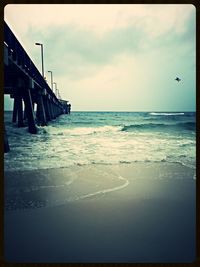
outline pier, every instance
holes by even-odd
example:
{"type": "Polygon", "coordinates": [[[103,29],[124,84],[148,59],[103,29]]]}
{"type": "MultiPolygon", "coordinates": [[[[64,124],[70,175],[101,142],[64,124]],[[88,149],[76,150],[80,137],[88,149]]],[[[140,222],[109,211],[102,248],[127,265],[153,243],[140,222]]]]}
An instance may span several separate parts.
{"type": "MultiPolygon", "coordinates": [[[[47,122],[57,118],[60,114],[70,114],[71,105],[65,100],[57,98],[57,97],[47,83],[45,79],[41,74],[32,61],[5,21],[4,24],[4,94],[8,94],[14,100],[12,122],[17,123],[18,127],[23,127],[28,126],[28,131],[33,134],[37,134],[37,126],[45,126],[49,123],[47,122]]],[[[4,125],[4,152],[9,152],[9,144],[4,125]]]]}

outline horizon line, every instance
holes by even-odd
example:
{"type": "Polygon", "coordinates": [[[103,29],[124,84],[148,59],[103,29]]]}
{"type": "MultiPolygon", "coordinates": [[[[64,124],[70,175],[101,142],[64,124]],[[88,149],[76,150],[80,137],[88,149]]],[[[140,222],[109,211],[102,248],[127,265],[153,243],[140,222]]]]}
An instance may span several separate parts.
{"type": "MultiPolygon", "coordinates": [[[[164,110],[160,110],[158,111],[152,110],[145,110],[147,111],[142,110],[132,111],[134,110],[127,111],[129,110],[125,111],[127,110],[123,111],[124,110],[120,111],[122,110],[119,111],[115,110],[72,110],[71,113],[74,112],[153,112],[157,113],[162,112],[162,113],[167,112],[175,113],[182,112],[196,112],[196,110],[193,111],[189,110],[184,111],[182,110],[175,111],[167,110],[168,111],[164,110]]],[[[7,111],[14,111],[12,110],[4,110],[4,112],[7,111]]]]}

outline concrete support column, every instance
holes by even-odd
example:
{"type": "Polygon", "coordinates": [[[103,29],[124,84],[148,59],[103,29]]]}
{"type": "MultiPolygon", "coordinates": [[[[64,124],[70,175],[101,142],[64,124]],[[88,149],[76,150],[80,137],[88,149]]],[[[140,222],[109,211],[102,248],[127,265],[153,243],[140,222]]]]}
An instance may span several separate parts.
{"type": "Polygon", "coordinates": [[[51,120],[51,117],[49,108],[48,97],[46,96],[44,96],[43,100],[46,117],[46,120],[49,121],[51,120]]]}
{"type": "Polygon", "coordinates": [[[49,112],[50,120],[54,119],[53,118],[51,107],[51,104],[49,99],[47,99],[47,104],[49,112]]]}
{"type": "Polygon", "coordinates": [[[54,104],[55,103],[51,102],[52,110],[53,119],[57,118],[56,117],[55,114],[54,104]]]}
{"type": "Polygon", "coordinates": [[[27,118],[27,113],[26,106],[24,110],[24,115],[23,119],[26,120],[27,118]]]}
{"type": "Polygon", "coordinates": [[[49,112],[51,120],[53,119],[53,114],[52,110],[51,99],[48,99],[48,102],[49,112]]]}
{"type": "Polygon", "coordinates": [[[18,113],[17,104],[17,100],[15,96],[14,101],[13,111],[12,122],[15,123],[16,123],[17,119],[17,111],[18,113]]]}
{"type": "Polygon", "coordinates": [[[30,133],[35,134],[37,133],[37,129],[36,127],[34,114],[33,109],[31,96],[30,89],[25,89],[24,87],[24,91],[23,93],[25,105],[27,113],[26,116],[27,114],[28,122],[28,129],[30,133]]]}
{"type": "Polygon", "coordinates": [[[47,124],[46,120],[46,116],[44,106],[42,94],[39,94],[38,96],[37,111],[37,117],[39,125],[44,126],[48,125],[47,124]]]}
{"type": "Polygon", "coordinates": [[[4,153],[6,153],[10,151],[10,149],[9,145],[6,131],[5,126],[4,124],[4,153]]]}
{"type": "Polygon", "coordinates": [[[55,103],[54,102],[54,107],[55,117],[57,117],[57,107],[55,103]]]}
{"type": "Polygon", "coordinates": [[[56,115],[57,118],[58,116],[58,109],[57,105],[55,105],[56,115]]]}
{"type": "Polygon", "coordinates": [[[52,115],[52,118],[55,119],[54,106],[53,102],[51,100],[50,102],[51,111],[52,115]]]}
{"type": "Polygon", "coordinates": [[[55,103],[55,111],[56,117],[58,117],[57,106],[55,103]]]}
{"type": "Polygon", "coordinates": [[[22,97],[23,96],[19,95],[17,96],[16,97],[17,106],[18,122],[18,127],[22,127],[24,126],[23,119],[23,108],[22,97]]]}
{"type": "Polygon", "coordinates": [[[18,116],[18,127],[22,127],[24,126],[23,119],[23,90],[25,85],[25,81],[23,77],[19,77],[16,82],[17,86],[17,88],[14,97],[15,100],[14,101],[13,118],[13,120],[15,123],[18,116]]]}

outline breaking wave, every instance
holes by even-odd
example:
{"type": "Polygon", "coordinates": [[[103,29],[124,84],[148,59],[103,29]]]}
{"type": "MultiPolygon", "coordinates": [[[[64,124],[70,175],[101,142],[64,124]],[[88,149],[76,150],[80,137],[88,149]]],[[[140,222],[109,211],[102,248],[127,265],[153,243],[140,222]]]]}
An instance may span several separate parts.
{"type": "Polygon", "coordinates": [[[162,113],[152,112],[148,114],[151,114],[149,115],[160,116],[175,116],[180,115],[184,115],[186,114],[182,112],[178,113],[162,113]]]}
{"type": "Polygon", "coordinates": [[[4,154],[4,170],[19,170],[61,168],[75,165],[96,164],[108,164],[129,163],[137,161],[160,161],[181,162],[185,164],[195,166],[196,156],[196,139],[195,135],[196,123],[195,113],[187,112],[182,116],[183,112],[177,113],[159,113],[162,114],[172,114],[176,116],[154,116],[149,113],[102,113],[100,112],[92,113],[79,112],[73,113],[69,116],[61,116],[55,121],[49,122],[48,126],[42,127],[38,126],[38,133],[35,135],[29,133],[27,127],[18,128],[17,125],[12,123],[12,113],[5,113],[5,124],[10,147],[10,152],[4,154]],[[77,122],[81,121],[80,126],[77,122]]]}
{"type": "Polygon", "coordinates": [[[137,130],[157,130],[161,131],[166,129],[171,130],[175,130],[179,129],[184,130],[195,131],[196,127],[196,123],[192,122],[185,122],[185,123],[167,124],[158,123],[140,124],[136,124],[125,126],[121,129],[121,131],[125,131],[129,132],[137,130]]]}

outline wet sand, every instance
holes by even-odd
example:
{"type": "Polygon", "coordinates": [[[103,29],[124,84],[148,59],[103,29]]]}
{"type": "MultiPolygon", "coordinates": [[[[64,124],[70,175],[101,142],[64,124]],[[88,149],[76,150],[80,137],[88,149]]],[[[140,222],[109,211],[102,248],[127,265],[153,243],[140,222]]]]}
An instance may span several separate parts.
{"type": "Polygon", "coordinates": [[[179,164],[161,163],[147,163],[77,166],[67,168],[17,172],[5,172],[5,188],[4,241],[5,261],[10,262],[120,262],[126,263],[143,262],[191,262],[195,260],[196,195],[196,182],[193,178],[195,171],[179,164]]]}

